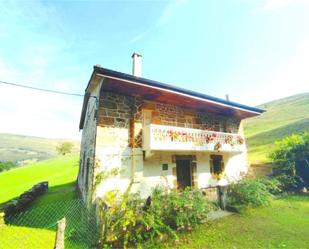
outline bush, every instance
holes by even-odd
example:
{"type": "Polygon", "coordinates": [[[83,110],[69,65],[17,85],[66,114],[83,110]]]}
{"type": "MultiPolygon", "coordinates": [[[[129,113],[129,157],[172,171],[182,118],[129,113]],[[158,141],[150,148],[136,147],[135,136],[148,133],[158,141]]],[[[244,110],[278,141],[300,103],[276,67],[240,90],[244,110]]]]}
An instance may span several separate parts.
{"type": "Polygon", "coordinates": [[[170,238],[178,239],[175,230],[191,230],[197,224],[204,222],[207,218],[207,214],[213,207],[208,203],[200,192],[196,190],[187,189],[183,192],[173,191],[169,192],[165,189],[157,189],[153,190],[152,198],[146,201],[141,198],[139,194],[131,194],[125,193],[118,198],[116,192],[110,192],[105,198],[105,207],[102,211],[104,227],[104,231],[102,235],[102,244],[108,245],[119,248],[126,247],[141,243],[148,239],[152,240],[155,236],[161,239],[170,238]]]}
{"type": "Polygon", "coordinates": [[[181,192],[174,190],[168,193],[166,191],[157,188],[153,193],[152,198],[152,204],[150,208],[152,212],[156,213],[156,216],[162,217],[164,222],[174,229],[179,230],[191,230],[195,226],[206,221],[207,216],[208,212],[212,210],[213,206],[210,202],[206,201],[204,197],[199,190],[195,190],[188,188],[181,192]]]}
{"type": "Polygon", "coordinates": [[[281,185],[280,181],[278,179],[274,178],[258,178],[257,181],[258,181],[265,185],[268,191],[273,195],[277,195],[281,193],[282,192],[281,185]]]}
{"type": "Polygon", "coordinates": [[[156,216],[156,212],[149,211],[145,202],[138,194],[131,194],[125,193],[118,198],[116,192],[110,192],[106,202],[111,206],[102,211],[103,214],[104,232],[102,236],[102,244],[105,246],[109,245],[113,248],[126,248],[135,244],[141,243],[147,239],[151,239],[158,236],[163,238],[163,234],[176,238],[178,237],[169,226],[164,223],[162,217],[156,216]]]}
{"type": "Polygon", "coordinates": [[[268,190],[268,188],[261,180],[251,179],[245,179],[241,181],[231,185],[229,192],[229,199],[228,203],[229,205],[237,208],[237,209],[241,209],[245,207],[251,207],[266,206],[270,203],[272,196],[268,190]]]}
{"type": "Polygon", "coordinates": [[[271,152],[269,156],[272,161],[274,165],[274,175],[281,184],[281,188],[284,190],[295,190],[300,189],[305,186],[309,186],[309,133],[305,133],[301,134],[295,134],[275,142],[275,149],[271,152]]]}

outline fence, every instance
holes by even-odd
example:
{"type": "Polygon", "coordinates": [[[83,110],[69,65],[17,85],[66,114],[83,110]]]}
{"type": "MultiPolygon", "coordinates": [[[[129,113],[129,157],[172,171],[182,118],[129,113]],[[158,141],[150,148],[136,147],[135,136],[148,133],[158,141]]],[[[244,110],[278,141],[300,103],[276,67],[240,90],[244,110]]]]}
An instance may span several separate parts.
{"type": "Polygon", "coordinates": [[[57,220],[58,221],[65,217],[66,221],[66,225],[64,237],[65,249],[85,249],[96,248],[98,239],[98,232],[94,213],[92,210],[88,210],[82,200],[78,199],[74,199],[70,200],[53,202],[52,204],[42,205],[36,208],[29,209],[28,211],[13,216],[5,217],[5,224],[0,225],[0,249],[28,249],[47,249],[54,249],[57,226],[57,220]]]}

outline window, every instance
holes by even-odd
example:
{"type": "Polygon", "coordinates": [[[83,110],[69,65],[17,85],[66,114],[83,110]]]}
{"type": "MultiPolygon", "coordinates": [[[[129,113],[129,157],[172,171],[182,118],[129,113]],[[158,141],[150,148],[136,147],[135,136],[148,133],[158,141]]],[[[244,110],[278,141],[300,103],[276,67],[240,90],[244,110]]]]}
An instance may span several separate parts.
{"type": "Polygon", "coordinates": [[[224,174],[224,164],[223,160],[222,155],[211,155],[210,158],[210,171],[214,177],[218,180],[222,178],[224,174]]]}

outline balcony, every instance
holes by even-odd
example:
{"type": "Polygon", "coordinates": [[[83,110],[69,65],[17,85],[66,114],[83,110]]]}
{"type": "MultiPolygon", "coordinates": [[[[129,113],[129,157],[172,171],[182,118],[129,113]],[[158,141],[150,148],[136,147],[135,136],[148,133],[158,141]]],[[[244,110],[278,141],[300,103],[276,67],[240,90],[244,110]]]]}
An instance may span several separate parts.
{"type": "Polygon", "coordinates": [[[219,152],[240,153],[246,150],[245,142],[244,138],[240,135],[236,134],[219,132],[188,128],[169,126],[150,124],[143,128],[143,148],[146,152],[157,151],[198,151],[219,152]]]}

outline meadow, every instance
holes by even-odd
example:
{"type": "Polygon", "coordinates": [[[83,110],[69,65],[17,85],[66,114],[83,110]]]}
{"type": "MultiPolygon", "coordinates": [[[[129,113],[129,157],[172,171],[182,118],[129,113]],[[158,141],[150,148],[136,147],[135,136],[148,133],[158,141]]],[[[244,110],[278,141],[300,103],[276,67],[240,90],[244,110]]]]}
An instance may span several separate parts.
{"type": "Polygon", "coordinates": [[[309,93],[304,93],[263,104],[259,107],[266,110],[262,115],[244,120],[244,128],[249,154],[248,153],[249,162],[253,164],[264,164],[269,162],[268,154],[273,149],[275,141],[283,138],[294,133],[309,132],[309,93]]]}
{"type": "MultiPolygon", "coordinates": [[[[83,209],[83,204],[78,198],[76,191],[76,179],[78,171],[78,156],[74,155],[72,156],[63,156],[53,159],[43,161],[5,172],[0,174],[0,203],[3,203],[11,199],[16,197],[36,183],[43,181],[49,181],[49,189],[47,193],[35,201],[27,211],[17,216],[8,219],[5,225],[0,226],[0,248],[52,248],[54,244],[57,221],[66,216],[70,227],[76,227],[81,216],[80,213],[83,209]]],[[[71,242],[69,248],[80,248],[80,244],[76,245],[71,242]]],[[[67,241],[70,242],[70,237],[67,241]]]]}

